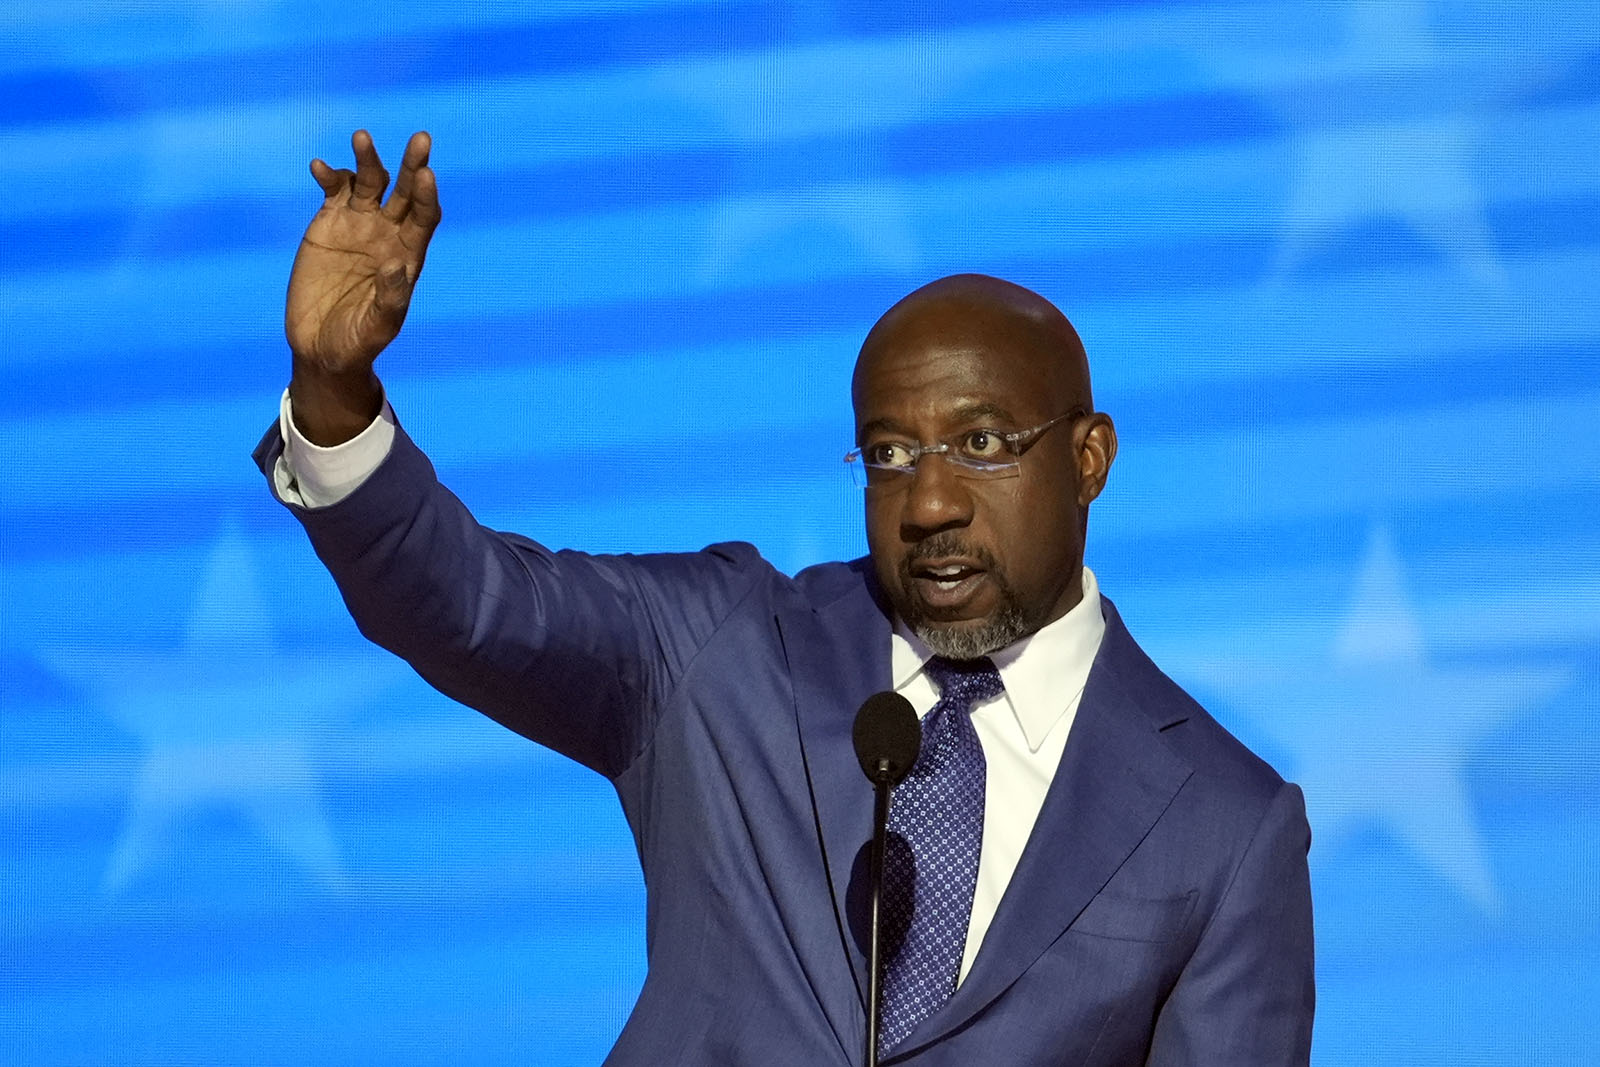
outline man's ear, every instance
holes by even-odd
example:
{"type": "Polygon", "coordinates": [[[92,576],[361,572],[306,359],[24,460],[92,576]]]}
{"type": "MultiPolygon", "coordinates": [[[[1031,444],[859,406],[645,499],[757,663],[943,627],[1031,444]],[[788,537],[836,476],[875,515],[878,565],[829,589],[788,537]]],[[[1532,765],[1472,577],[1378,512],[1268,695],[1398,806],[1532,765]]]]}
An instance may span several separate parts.
{"type": "Polygon", "coordinates": [[[1098,497],[1104,487],[1117,452],[1117,438],[1114,425],[1110,417],[1104,413],[1096,412],[1087,417],[1086,428],[1078,430],[1081,436],[1077,451],[1079,468],[1078,505],[1085,508],[1098,497]]]}

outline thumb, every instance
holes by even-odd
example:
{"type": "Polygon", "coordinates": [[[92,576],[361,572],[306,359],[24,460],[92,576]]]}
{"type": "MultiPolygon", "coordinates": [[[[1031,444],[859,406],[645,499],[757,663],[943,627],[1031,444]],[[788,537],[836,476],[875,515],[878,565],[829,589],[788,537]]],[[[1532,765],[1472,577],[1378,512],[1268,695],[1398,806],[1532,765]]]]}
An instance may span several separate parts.
{"type": "Polygon", "coordinates": [[[378,272],[376,290],[376,302],[379,309],[387,313],[403,313],[408,306],[413,284],[407,274],[404,264],[397,260],[384,265],[378,272]]]}

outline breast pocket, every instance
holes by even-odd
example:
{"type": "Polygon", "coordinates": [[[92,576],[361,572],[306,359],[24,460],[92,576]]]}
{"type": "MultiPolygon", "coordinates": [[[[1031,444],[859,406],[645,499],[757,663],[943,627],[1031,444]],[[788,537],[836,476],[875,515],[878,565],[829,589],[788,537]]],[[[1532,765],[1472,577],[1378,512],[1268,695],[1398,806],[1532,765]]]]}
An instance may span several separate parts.
{"type": "Polygon", "coordinates": [[[1107,939],[1142,942],[1165,942],[1176,938],[1183,929],[1193,909],[1197,893],[1192,890],[1184,895],[1153,898],[1139,897],[1104,891],[1095,897],[1069,928],[1071,932],[1107,939]]]}

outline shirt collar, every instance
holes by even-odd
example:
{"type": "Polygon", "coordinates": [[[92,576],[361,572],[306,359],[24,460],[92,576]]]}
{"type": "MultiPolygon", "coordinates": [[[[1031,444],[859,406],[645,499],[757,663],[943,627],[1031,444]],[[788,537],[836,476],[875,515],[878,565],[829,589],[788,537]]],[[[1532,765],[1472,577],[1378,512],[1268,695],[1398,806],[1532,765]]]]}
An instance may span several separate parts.
{"type": "MultiPolygon", "coordinates": [[[[1005,686],[1005,694],[1031,751],[1036,751],[1067,709],[1074,705],[1084,688],[1105,629],[1097,581],[1089,567],[1082,568],[1083,598],[1063,617],[991,655],[1005,686]]],[[[891,669],[894,688],[898,690],[919,673],[934,653],[900,621],[896,620],[892,641],[891,669]]]]}

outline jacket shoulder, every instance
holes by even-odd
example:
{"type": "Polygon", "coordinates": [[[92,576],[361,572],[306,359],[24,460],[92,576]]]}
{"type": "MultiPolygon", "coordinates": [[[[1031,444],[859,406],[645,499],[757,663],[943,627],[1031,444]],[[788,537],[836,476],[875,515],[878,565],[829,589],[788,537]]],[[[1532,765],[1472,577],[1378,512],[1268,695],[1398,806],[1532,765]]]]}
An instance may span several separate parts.
{"type": "Polygon", "coordinates": [[[1192,696],[1158,666],[1134,640],[1113,605],[1105,601],[1107,627],[1104,648],[1106,665],[1135,706],[1149,716],[1162,742],[1200,774],[1226,788],[1265,802],[1277,794],[1285,782],[1281,774],[1229,731],[1192,696]]]}
{"type": "Polygon", "coordinates": [[[799,571],[792,580],[793,589],[802,600],[814,607],[823,607],[847,596],[864,594],[881,603],[869,558],[862,557],[851,561],[835,561],[820,563],[799,571]]]}

